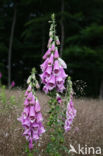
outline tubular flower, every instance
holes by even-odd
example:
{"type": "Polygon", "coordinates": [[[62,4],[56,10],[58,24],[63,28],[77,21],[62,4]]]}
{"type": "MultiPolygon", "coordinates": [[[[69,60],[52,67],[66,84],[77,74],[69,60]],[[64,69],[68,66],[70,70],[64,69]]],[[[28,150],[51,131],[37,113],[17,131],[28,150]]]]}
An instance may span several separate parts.
{"type": "Polygon", "coordinates": [[[56,46],[60,45],[60,42],[58,36],[56,36],[54,32],[55,32],[55,25],[51,24],[50,28],[49,37],[48,45],[48,49],[44,55],[43,58],[44,62],[42,63],[40,67],[41,67],[42,73],[40,74],[41,80],[41,81],[44,85],[43,89],[45,93],[47,93],[55,88],[59,92],[63,92],[65,88],[64,86],[65,80],[67,76],[64,70],[67,67],[64,61],[60,58],[58,50],[58,47],[56,46]]]}
{"type": "MultiPolygon", "coordinates": [[[[40,104],[39,103],[38,99],[34,93],[32,92],[34,91],[30,84],[29,85],[25,93],[24,109],[22,113],[20,118],[18,118],[18,119],[21,123],[24,129],[24,133],[23,134],[26,138],[26,139],[29,143],[29,148],[32,149],[33,147],[33,142],[39,139],[39,138],[45,131],[45,130],[42,123],[43,119],[41,112],[40,104]]],[[[37,83],[37,79],[35,82],[37,83]]]]}

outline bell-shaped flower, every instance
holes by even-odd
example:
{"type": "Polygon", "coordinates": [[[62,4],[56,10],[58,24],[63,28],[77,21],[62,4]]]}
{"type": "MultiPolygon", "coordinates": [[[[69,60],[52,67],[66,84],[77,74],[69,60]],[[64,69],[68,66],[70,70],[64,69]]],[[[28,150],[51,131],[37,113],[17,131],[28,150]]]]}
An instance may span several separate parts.
{"type": "Polygon", "coordinates": [[[30,84],[27,89],[27,92],[31,92],[32,89],[30,84]]]}
{"type": "Polygon", "coordinates": [[[27,106],[29,105],[29,101],[26,99],[25,98],[24,105],[27,106]]]}
{"type": "Polygon", "coordinates": [[[58,92],[61,92],[62,93],[65,89],[63,82],[62,84],[57,84],[57,88],[58,92]]]}
{"type": "Polygon", "coordinates": [[[42,71],[45,71],[47,67],[48,63],[49,58],[48,60],[47,58],[41,65],[40,68],[41,66],[42,71]]]}
{"type": "Polygon", "coordinates": [[[33,96],[32,92],[30,92],[27,97],[27,100],[30,101],[31,101],[33,96]]]}
{"type": "Polygon", "coordinates": [[[35,98],[33,94],[31,101],[29,103],[30,105],[34,105],[35,103],[35,98]]]}
{"type": "Polygon", "coordinates": [[[52,70],[52,66],[48,66],[45,72],[45,77],[46,75],[48,79],[49,78],[51,74],[52,70]]]}
{"type": "Polygon", "coordinates": [[[53,63],[53,53],[52,53],[48,61],[48,65],[51,66],[53,63]]]}
{"type": "Polygon", "coordinates": [[[23,134],[25,136],[26,136],[30,137],[31,135],[31,131],[28,129],[26,129],[23,134]]]}
{"type": "Polygon", "coordinates": [[[55,76],[53,75],[51,75],[51,77],[49,81],[48,82],[48,89],[51,90],[55,87],[55,76]]]}
{"type": "Polygon", "coordinates": [[[51,53],[51,49],[50,47],[44,55],[43,58],[44,60],[47,59],[47,58],[50,54],[51,53]]]}
{"type": "Polygon", "coordinates": [[[36,114],[37,122],[38,123],[43,121],[43,118],[41,112],[39,112],[36,114]]]}
{"type": "Polygon", "coordinates": [[[57,46],[54,54],[54,59],[58,59],[59,57],[58,49],[57,46]]]}
{"type": "Polygon", "coordinates": [[[35,123],[32,124],[32,126],[33,130],[37,131],[39,126],[39,124],[35,122],[35,123]]]}
{"type": "Polygon", "coordinates": [[[57,77],[56,75],[56,82],[57,86],[62,85],[63,85],[64,81],[62,77],[60,76],[62,75],[58,75],[57,77]]]}
{"type": "Polygon", "coordinates": [[[39,139],[38,130],[37,131],[33,131],[33,140],[35,140],[35,141],[39,139]]]}
{"type": "Polygon", "coordinates": [[[27,107],[29,106],[25,107],[23,113],[24,119],[26,119],[28,117],[29,113],[29,107],[27,107]]]}
{"type": "Polygon", "coordinates": [[[40,77],[42,81],[42,83],[45,83],[45,73],[41,73],[43,74],[40,74],[40,77]]]}
{"type": "Polygon", "coordinates": [[[54,69],[53,70],[55,75],[58,75],[59,73],[59,69],[60,69],[59,65],[58,60],[55,60],[54,65],[54,69]]]}
{"type": "Polygon", "coordinates": [[[38,112],[40,112],[40,108],[41,110],[40,105],[38,99],[36,99],[35,107],[35,111],[38,112]]]}
{"type": "Polygon", "coordinates": [[[30,113],[29,114],[31,123],[33,123],[35,120],[35,107],[34,106],[30,106],[30,113]]]}
{"type": "Polygon", "coordinates": [[[22,121],[22,126],[28,129],[29,129],[30,125],[30,123],[29,119],[26,119],[23,123],[22,121]]]}
{"type": "Polygon", "coordinates": [[[41,122],[38,130],[39,136],[43,134],[41,133],[45,133],[45,130],[41,122]]]}
{"type": "Polygon", "coordinates": [[[25,96],[26,97],[27,97],[29,93],[26,89],[25,96]]]}
{"type": "Polygon", "coordinates": [[[60,70],[61,74],[61,77],[65,78],[64,79],[68,76],[65,72],[63,68],[61,66],[60,70]]]}
{"type": "Polygon", "coordinates": [[[43,87],[43,91],[47,94],[49,90],[49,86],[47,84],[43,87]]]}

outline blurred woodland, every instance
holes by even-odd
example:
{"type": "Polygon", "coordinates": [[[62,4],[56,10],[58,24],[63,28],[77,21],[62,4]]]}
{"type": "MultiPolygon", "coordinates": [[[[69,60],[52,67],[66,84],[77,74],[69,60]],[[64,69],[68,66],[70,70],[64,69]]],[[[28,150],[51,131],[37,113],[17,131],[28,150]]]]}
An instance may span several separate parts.
{"type": "Polygon", "coordinates": [[[87,1],[79,0],[54,0],[50,1],[46,0],[45,1],[41,0],[0,0],[0,71],[3,75],[2,79],[2,83],[10,86],[11,81],[14,80],[16,84],[16,86],[20,86],[24,87],[26,80],[30,73],[32,67],[36,67],[39,74],[41,72],[39,67],[42,62],[42,57],[47,49],[48,36],[49,30],[49,24],[48,22],[52,13],[56,13],[57,29],[57,34],[59,35],[61,43],[59,50],[61,57],[64,59],[68,66],[68,70],[66,72],[71,76],[74,83],[74,90],[78,90],[76,87],[80,81],[81,88],[86,83],[87,87],[85,89],[85,95],[95,97],[103,97],[103,0],[85,0],[87,1]]]}

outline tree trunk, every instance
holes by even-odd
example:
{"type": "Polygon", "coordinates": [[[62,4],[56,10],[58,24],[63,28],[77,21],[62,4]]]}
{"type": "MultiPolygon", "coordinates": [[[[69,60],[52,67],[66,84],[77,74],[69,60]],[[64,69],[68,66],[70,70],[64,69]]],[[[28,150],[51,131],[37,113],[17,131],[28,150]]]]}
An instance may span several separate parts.
{"type": "Polygon", "coordinates": [[[103,79],[101,82],[100,89],[100,93],[99,98],[102,99],[103,99],[103,79]]]}
{"type": "Polygon", "coordinates": [[[64,45],[64,26],[63,19],[64,5],[64,0],[61,0],[61,23],[60,21],[61,29],[61,42],[60,55],[62,58],[62,54],[64,45]]]}
{"type": "Polygon", "coordinates": [[[42,53],[44,56],[45,50],[45,25],[43,21],[42,26],[42,53]]]}
{"type": "Polygon", "coordinates": [[[8,57],[8,87],[10,90],[11,82],[11,62],[12,52],[12,48],[13,42],[14,32],[16,20],[16,11],[17,13],[16,9],[16,5],[15,5],[13,19],[11,29],[10,37],[9,44],[8,57]]]}

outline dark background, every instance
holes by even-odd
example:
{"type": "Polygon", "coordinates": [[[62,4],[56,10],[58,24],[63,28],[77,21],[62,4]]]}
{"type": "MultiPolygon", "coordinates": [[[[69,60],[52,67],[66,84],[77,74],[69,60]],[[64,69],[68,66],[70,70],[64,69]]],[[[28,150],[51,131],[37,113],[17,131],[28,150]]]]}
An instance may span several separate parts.
{"type": "Polygon", "coordinates": [[[8,59],[10,47],[10,42],[11,38],[13,39],[11,51],[12,51],[11,58],[11,79],[10,81],[14,80],[17,86],[25,86],[26,80],[30,73],[32,67],[36,67],[38,72],[40,73],[40,65],[42,62],[42,55],[46,52],[47,48],[48,37],[49,29],[49,25],[48,21],[52,13],[56,14],[57,29],[57,33],[60,38],[61,44],[60,49],[60,56],[64,59],[68,66],[67,73],[71,76],[74,83],[74,89],[80,91],[80,88],[84,87],[85,89],[84,92],[86,96],[96,97],[101,96],[102,98],[103,82],[103,0],[85,0],[87,1],[79,0],[54,0],[50,1],[46,0],[20,0],[14,1],[4,0],[0,0],[0,71],[3,75],[2,79],[2,83],[8,85],[8,59]],[[15,23],[13,37],[11,35],[12,29],[12,25],[15,18],[15,23]],[[85,82],[88,87],[85,88],[85,82]],[[16,15],[14,14],[16,10],[16,15]]]}

